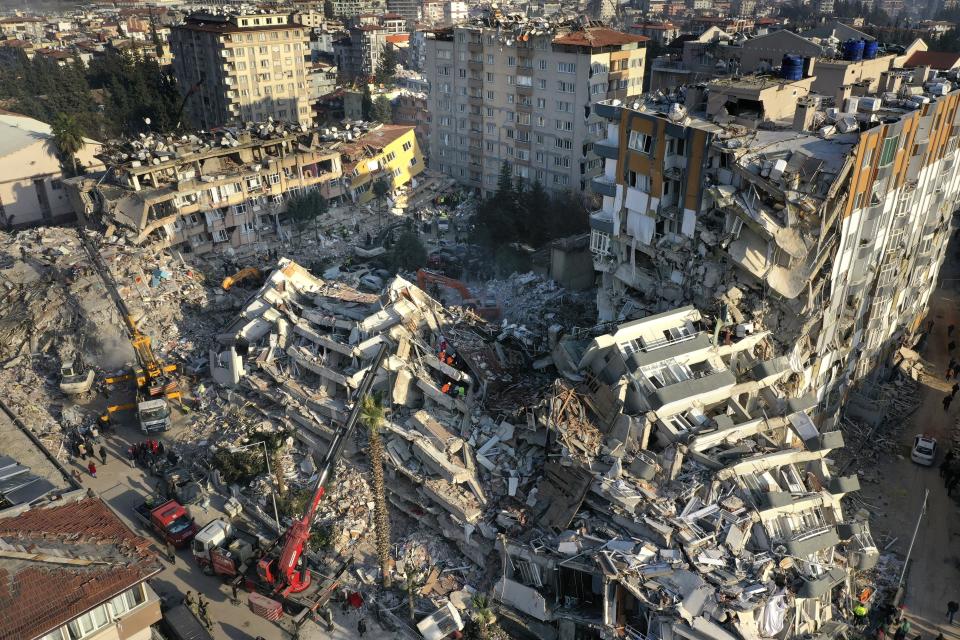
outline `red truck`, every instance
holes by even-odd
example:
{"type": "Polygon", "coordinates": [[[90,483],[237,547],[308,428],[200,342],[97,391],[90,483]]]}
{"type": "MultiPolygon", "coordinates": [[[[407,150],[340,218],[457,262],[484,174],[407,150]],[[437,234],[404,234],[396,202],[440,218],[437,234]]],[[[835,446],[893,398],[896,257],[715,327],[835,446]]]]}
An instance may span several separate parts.
{"type": "Polygon", "coordinates": [[[219,519],[210,522],[194,536],[191,547],[195,559],[207,575],[218,575],[231,579],[244,572],[259,557],[258,553],[264,546],[257,535],[227,521],[219,519]]]}
{"type": "Polygon", "coordinates": [[[146,526],[154,529],[165,542],[171,543],[177,548],[186,547],[197,532],[197,526],[187,510],[175,500],[169,500],[154,507],[150,503],[145,502],[135,508],[135,516],[146,526]]]}

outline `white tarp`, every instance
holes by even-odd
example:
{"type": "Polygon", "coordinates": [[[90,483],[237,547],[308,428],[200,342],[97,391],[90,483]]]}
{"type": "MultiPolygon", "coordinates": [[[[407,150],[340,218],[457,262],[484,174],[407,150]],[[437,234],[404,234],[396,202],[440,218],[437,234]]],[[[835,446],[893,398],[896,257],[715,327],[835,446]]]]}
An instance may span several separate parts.
{"type": "Polygon", "coordinates": [[[772,597],[766,604],[758,621],[758,631],[762,637],[775,637],[783,630],[785,622],[785,618],[788,607],[785,596],[781,594],[772,597]]]}

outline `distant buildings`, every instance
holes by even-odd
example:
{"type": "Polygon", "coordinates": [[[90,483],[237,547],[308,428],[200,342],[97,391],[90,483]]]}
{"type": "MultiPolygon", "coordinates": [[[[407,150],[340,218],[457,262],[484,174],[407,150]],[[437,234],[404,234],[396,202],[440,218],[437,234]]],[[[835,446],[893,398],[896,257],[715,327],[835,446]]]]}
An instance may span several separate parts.
{"type": "MultiPolygon", "coordinates": [[[[0,227],[18,227],[73,220],[75,215],[62,184],[63,177],[61,161],[49,125],[34,119],[14,113],[0,111],[0,227]]],[[[94,169],[103,165],[94,157],[100,143],[88,139],[85,147],[77,153],[77,159],[85,168],[94,169]]]]}
{"type": "Polygon", "coordinates": [[[557,24],[539,30],[500,16],[491,23],[471,22],[427,34],[424,75],[430,82],[431,143],[430,150],[431,167],[449,175],[465,185],[487,192],[495,188],[502,163],[507,161],[516,177],[542,183],[547,189],[582,191],[601,168],[601,162],[592,151],[592,141],[603,137],[606,125],[593,109],[595,102],[611,98],[625,98],[642,93],[646,38],[601,27],[578,29],[570,24],[557,24]]]}
{"type": "Polygon", "coordinates": [[[380,59],[391,36],[401,36],[405,41],[406,20],[398,14],[366,14],[355,17],[349,29],[349,34],[334,41],[333,46],[336,63],[342,77],[349,80],[368,80],[376,71],[380,63],[380,59]]]}
{"type": "Polygon", "coordinates": [[[199,128],[209,128],[232,122],[265,120],[269,118],[309,125],[312,121],[307,84],[305,57],[309,51],[308,30],[285,14],[226,15],[192,14],[184,24],[172,28],[170,40],[174,57],[173,70],[186,100],[186,110],[193,125],[199,128]]]}

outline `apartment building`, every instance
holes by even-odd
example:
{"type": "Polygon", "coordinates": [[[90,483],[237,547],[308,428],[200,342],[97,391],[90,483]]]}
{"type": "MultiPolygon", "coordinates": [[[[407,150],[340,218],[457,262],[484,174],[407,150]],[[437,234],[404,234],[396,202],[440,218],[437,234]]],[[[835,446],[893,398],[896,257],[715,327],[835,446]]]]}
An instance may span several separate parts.
{"type": "Polygon", "coordinates": [[[384,125],[350,142],[345,143],[340,149],[343,160],[344,188],[356,204],[365,204],[374,199],[373,183],[382,178],[387,181],[392,191],[412,182],[415,177],[424,171],[425,165],[415,134],[415,126],[393,125],[384,125]]]}
{"type": "Polygon", "coordinates": [[[185,253],[204,254],[229,250],[243,254],[276,246],[289,238],[290,228],[284,215],[287,199],[317,188],[327,199],[336,200],[342,196],[340,138],[327,136],[325,140],[317,130],[304,133],[275,124],[261,124],[235,133],[224,131],[189,136],[187,143],[155,138],[131,141],[105,150],[101,157],[114,169],[105,179],[102,175],[81,176],[64,182],[74,208],[82,220],[97,220],[133,231],[135,243],[174,248],[185,253]]]}
{"type": "Polygon", "coordinates": [[[604,99],[625,99],[642,93],[646,38],[595,26],[582,27],[572,22],[554,23],[541,19],[535,21],[515,20],[492,11],[487,17],[445,29],[427,33],[424,74],[430,81],[431,140],[430,151],[431,167],[485,193],[494,190],[502,162],[508,162],[517,178],[541,182],[548,190],[588,189],[590,178],[601,171],[601,161],[592,151],[592,141],[603,138],[607,122],[597,115],[593,106],[604,99]]]}
{"type": "Polygon", "coordinates": [[[406,23],[406,29],[409,30],[421,19],[421,0],[386,0],[387,8],[389,12],[402,16],[406,23]]]}
{"type": "Polygon", "coordinates": [[[146,581],[162,571],[163,566],[150,548],[154,543],[135,534],[98,498],[84,498],[76,501],[63,500],[50,508],[38,507],[0,519],[0,543],[5,551],[0,560],[0,572],[4,577],[5,588],[0,591],[0,638],[23,640],[148,640],[152,637],[151,626],[161,619],[160,598],[146,581]],[[31,550],[31,553],[17,553],[18,549],[31,550]]]}
{"type": "Polygon", "coordinates": [[[173,69],[182,93],[186,96],[186,111],[193,126],[206,129],[234,122],[262,121],[268,118],[307,125],[313,121],[308,97],[305,59],[309,54],[309,29],[295,22],[287,14],[271,13],[216,15],[203,13],[190,15],[183,24],[172,28],[170,40],[174,58],[173,69]]]}
{"type": "Polygon", "coordinates": [[[756,328],[770,329],[773,343],[789,355],[796,387],[817,394],[819,421],[832,421],[854,385],[865,381],[858,393],[870,393],[871,381],[888,373],[895,351],[910,340],[923,319],[943,259],[960,186],[956,130],[960,90],[948,91],[950,81],[925,70],[899,71],[899,91],[851,98],[851,87],[841,87],[834,96],[811,93],[814,77],[794,81],[762,76],[713,81],[702,89],[688,88],[687,106],[646,100],[633,107],[606,101],[596,109],[611,122],[607,139],[593,146],[605,163],[603,175],[594,180],[594,191],[603,195],[602,207],[591,215],[591,246],[600,281],[598,304],[602,318],[632,317],[688,301],[756,328]]]}
{"type": "Polygon", "coordinates": [[[406,29],[406,20],[398,14],[389,13],[385,14],[365,14],[355,17],[351,22],[348,35],[334,41],[333,45],[335,57],[339,71],[344,78],[352,80],[367,80],[375,74],[385,47],[387,46],[391,36],[404,33],[406,29]]]}

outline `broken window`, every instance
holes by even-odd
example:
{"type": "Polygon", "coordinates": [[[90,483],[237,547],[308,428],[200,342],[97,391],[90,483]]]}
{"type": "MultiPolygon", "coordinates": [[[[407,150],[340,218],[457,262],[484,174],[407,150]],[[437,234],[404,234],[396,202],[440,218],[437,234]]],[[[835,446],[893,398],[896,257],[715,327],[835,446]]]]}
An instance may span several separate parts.
{"type": "Polygon", "coordinates": [[[630,132],[628,143],[628,148],[650,154],[653,147],[653,138],[651,136],[635,130],[630,132]]]}

